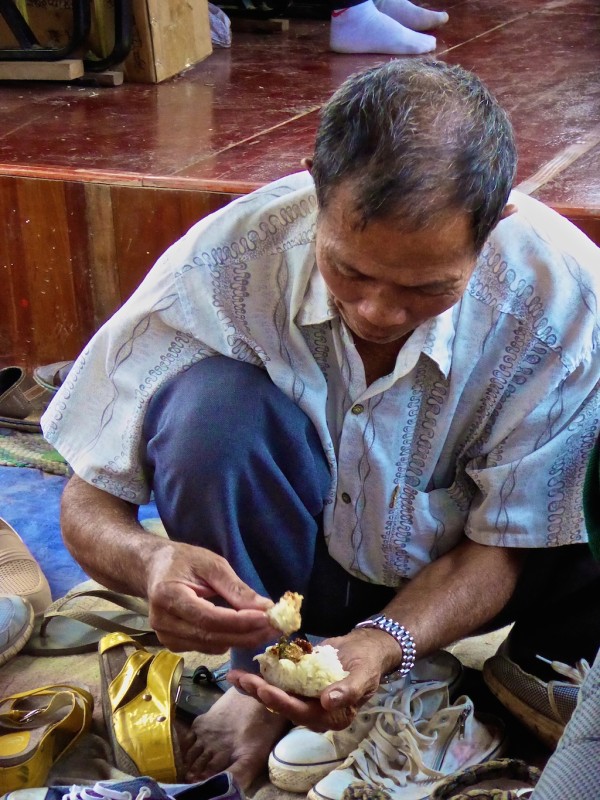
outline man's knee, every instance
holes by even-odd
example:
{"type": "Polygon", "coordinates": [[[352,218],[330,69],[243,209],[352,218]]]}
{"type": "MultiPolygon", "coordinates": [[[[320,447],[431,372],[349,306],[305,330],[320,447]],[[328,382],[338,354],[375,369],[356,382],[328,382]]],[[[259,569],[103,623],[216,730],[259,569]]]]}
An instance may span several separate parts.
{"type": "Polygon", "coordinates": [[[204,359],[160,388],[151,400],[145,419],[143,430],[148,468],[152,472],[162,465],[176,461],[184,472],[186,462],[197,476],[200,471],[218,474],[232,466],[238,471],[264,460],[265,455],[284,466],[288,464],[298,473],[314,472],[325,494],[330,484],[329,469],[316,429],[304,412],[275,385],[266,371],[257,366],[225,357],[216,356],[204,359]]]}
{"type": "Polygon", "coordinates": [[[159,389],[150,400],[144,423],[144,434],[147,441],[168,429],[170,434],[176,434],[179,429],[193,436],[195,430],[202,430],[206,434],[211,432],[205,428],[213,421],[224,422],[233,411],[241,423],[245,419],[244,406],[249,402],[256,402],[256,398],[268,391],[271,384],[266,373],[256,366],[219,356],[205,359],[175,377],[159,389]]]}

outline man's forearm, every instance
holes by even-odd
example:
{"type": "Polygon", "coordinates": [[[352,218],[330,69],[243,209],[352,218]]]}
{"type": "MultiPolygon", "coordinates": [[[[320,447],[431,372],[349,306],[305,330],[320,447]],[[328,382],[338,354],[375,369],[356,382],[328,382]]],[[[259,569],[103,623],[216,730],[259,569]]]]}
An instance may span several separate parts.
{"type": "Polygon", "coordinates": [[[103,585],[114,590],[142,596],[146,593],[146,566],[151,552],[166,545],[165,541],[145,532],[137,520],[137,507],[92,486],[76,476],[68,482],[63,495],[61,510],[61,524],[64,541],[72,555],[89,575],[103,585]]]}
{"type": "Polygon", "coordinates": [[[475,632],[495,617],[504,607],[512,595],[522,568],[524,552],[513,549],[481,545],[465,538],[457,547],[426,567],[386,606],[385,613],[405,626],[414,635],[418,649],[418,656],[423,656],[475,632]]]}

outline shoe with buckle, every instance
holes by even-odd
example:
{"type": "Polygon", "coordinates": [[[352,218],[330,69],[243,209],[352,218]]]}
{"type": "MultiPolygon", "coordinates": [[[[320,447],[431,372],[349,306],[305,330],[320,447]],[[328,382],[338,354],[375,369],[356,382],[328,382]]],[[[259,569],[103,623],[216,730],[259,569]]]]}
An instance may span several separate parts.
{"type": "Polygon", "coordinates": [[[384,713],[379,714],[370,733],[348,757],[343,764],[320,780],[308,794],[308,800],[340,800],[348,787],[358,782],[363,782],[387,794],[393,800],[419,800],[429,797],[436,787],[446,776],[464,768],[494,758],[500,754],[505,744],[504,727],[499,719],[475,717],[472,701],[464,695],[449,706],[447,688],[442,684],[430,684],[428,691],[432,693],[428,703],[423,703],[424,685],[412,693],[404,692],[400,703],[389,704],[384,713]],[[431,714],[432,699],[438,708],[431,714]]]}
{"type": "Polygon", "coordinates": [[[80,687],[65,684],[47,686],[10,696],[0,700],[0,786],[5,791],[43,786],[51,767],[67,753],[71,751],[82,735],[89,731],[92,719],[93,699],[90,693],[80,687]]]}
{"type": "Polygon", "coordinates": [[[150,653],[130,636],[120,632],[114,632],[102,637],[99,646],[99,655],[103,712],[116,764],[125,774],[150,777],[157,781],[175,783],[182,770],[182,760],[174,723],[177,691],[183,668],[183,658],[165,649],[150,653]]]}
{"type": "Polygon", "coordinates": [[[303,726],[293,728],[272,750],[268,763],[270,781],[274,786],[287,791],[305,793],[322,778],[341,764],[367,735],[373,726],[379,709],[384,708],[386,699],[397,696],[407,687],[433,681],[440,682],[449,688],[450,693],[455,691],[462,677],[462,666],[456,657],[446,651],[441,651],[418,660],[408,676],[396,679],[391,674],[380,686],[376,693],[361,708],[352,724],[341,731],[314,732],[303,726]]]}

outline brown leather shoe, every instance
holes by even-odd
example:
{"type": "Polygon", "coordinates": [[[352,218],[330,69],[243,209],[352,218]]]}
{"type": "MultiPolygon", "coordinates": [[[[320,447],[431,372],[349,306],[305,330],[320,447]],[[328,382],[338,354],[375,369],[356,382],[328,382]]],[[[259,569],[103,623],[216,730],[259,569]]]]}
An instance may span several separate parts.
{"type": "Polygon", "coordinates": [[[38,384],[53,393],[56,393],[67,377],[74,361],[61,361],[46,365],[42,365],[35,368],[33,372],[33,378],[38,384]]]}
{"type": "Polygon", "coordinates": [[[0,369],[0,426],[7,427],[28,432],[41,433],[40,419],[53,396],[53,392],[49,391],[38,383],[22,368],[18,366],[11,366],[0,369]]]}

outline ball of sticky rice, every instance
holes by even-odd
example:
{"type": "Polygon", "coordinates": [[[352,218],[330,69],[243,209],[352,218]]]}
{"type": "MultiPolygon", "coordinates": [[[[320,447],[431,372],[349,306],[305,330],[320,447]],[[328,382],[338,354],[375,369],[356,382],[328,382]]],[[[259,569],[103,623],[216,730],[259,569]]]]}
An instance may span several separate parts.
{"type": "Polygon", "coordinates": [[[300,612],[303,596],[295,592],[286,591],[279,601],[266,612],[268,619],[273,626],[287,636],[296,631],[301,627],[301,617],[300,612]]]}
{"type": "Polygon", "coordinates": [[[332,645],[318,645],[312,648],[312,652],[304,653],[298,661],[279,657],[277,645],[269,647],[263,654],[254,657],[259,662],[261,675],[269,683],[287,692],[307,697],[318,697],[327,686],[346,677],[349,673],[343,669],[338,657],[338,652],[332,645]]]}

